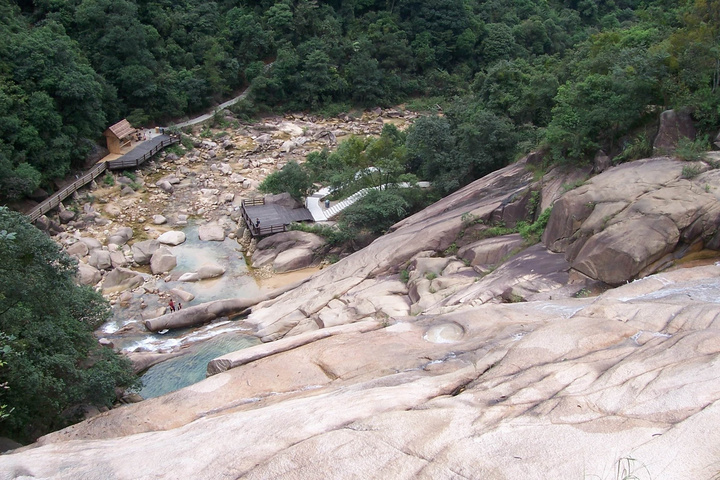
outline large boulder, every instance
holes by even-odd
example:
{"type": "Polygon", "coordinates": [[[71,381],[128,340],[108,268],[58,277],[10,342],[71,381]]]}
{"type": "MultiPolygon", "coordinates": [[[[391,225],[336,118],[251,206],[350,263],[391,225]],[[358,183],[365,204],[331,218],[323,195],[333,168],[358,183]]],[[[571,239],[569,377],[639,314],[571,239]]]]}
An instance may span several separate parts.
{"type": "Polygon", "coordinates": [[[111,234],[111,235],[108,239],[108,243],[119,245],[123,245],[133,238],[133,232],[132,228],[128,227],[121,227],[111,234]]]}
{"type": "Polygon", "coordinates": [[[66,248],[67,254],[80,258],[84,257],[89,254],[89,250],[87,244],[79,241],[71,245],[66,248]]]}
{"type": "Polygon", "coordinates": [[[280,252],[275,258],[272,265],[275,272],[281,273],[306,268],[312,264],[314,256],[312,249],[308,248],[293,248],[280,252]]]}
{"type": "Polygon", "coordinates": [[[283,264],[290,263],[294,263],[289,259],[293,256],[300,256],[307,258],[307,251],[313,252],[325,244],[325,240],[317,235],[305,232],[297,231],[290,231],[269,236],[259,241],[252,258],[254,268],[258,268],[273,263],[278,256],[283,252],[293,249],[305,250],[306,252],[297,252],[283,256],[278,264],[282,268],[283,264]]]}
{"type": "Polygon", "coordinates": [[[690,113],[685,111],[668,110],[663,112],[660,117],[660,125],[659,130],[653,145],[653,153],[656,155],[668,155],[673,153],[677,147],[678,143],[681,138],[695,139],[696,131],[690,113]]]}
{"type": "Polygon", "coordinates": [[[150,263],[152,274],[161,274],[169,272],[177,266],[177,259],[167,247],[161,247],[153,254],[150,263]]]}
{"type": "Polygon", "coordinates": [[[94,238],[90,237],[81,237],[80,236],[79,241],[85,244],[90,250],[102,248],[102,243],[98,240],[94,238]]]}
{"type": "Polygon", "coordinates": [[[84,285],[88,285],[92,286],[97,284],[102,278],[100,271],[94,267],[90,265],[83,263],[79,263],[78,267],[77,280],[79,284],[84,285]]]}
{"type": "Polygon", "coordinates": [[[711,247],[718,237],[717,226],[720,221],[720,207],[715,190],[704,186],[720,182],[720,173],[707,172],[689,181],[683,178],[684,162],[661,158],[637,161],[617,166],[589,180],[585,185],[568,192],[556,202],[543,236],[543,242],[553,251],[563,253],[574,269],[602,282],[615,285],[658,271],[688,251],[686,247],[697,242],[711,247]]]}
{"type": "Polygon", "coordinates": [[[156,240],[145,240],[147,241],[137,242],[132,245],[132,252],[134,261],[139,265],[145,265],[149,264],[153,254],[160,248],[160,243],[156,240]]]}
{"type": "Polygon", "coordinates": [[[219,277],[224,274],[226,270],[223,266],[215,264],[204,264],[196,272],[200,280],[207,279],[219,277]]]}
{"type": "Polygon", "coordinates": [[[142,275],[132,270],[124,268],[116,268],[105,276],[103,283],[103,290],[106,292],[111,292],[129,290],[140,286],[144,283],[144,279],[142,275]]]}
{"type": "Polygon", "coordinates": [[[222,226],[213,223],[200,226],[198,230],[199,239],[202,241],[223,241],[225,238],[225,232],[222,226]]]}
{"type": "Polygon", "coordinates": [[[101,270],[107,270],[112,268],[112,258],[110,252],[106,250],[96,249],[91,251],[89,260],[88,261],[89,264],[94,267],[101,270]]]}
{"type": "Polygon", "coordinates": [[[459,249],[457,255],[469,264],[473,266],[489,266],[498,264],[509,256],[520,251],[524,248],[524,241],[519,234],[513,234],[485,239],[468,245],[459,249]]]}
{"type": "Polygon", "coordinates": [[[176,246],[185,242],[186,236],[184,232],[180,231],[168,231],[159,236],[157,240],[159,243],[167,245],[176,246]]]}

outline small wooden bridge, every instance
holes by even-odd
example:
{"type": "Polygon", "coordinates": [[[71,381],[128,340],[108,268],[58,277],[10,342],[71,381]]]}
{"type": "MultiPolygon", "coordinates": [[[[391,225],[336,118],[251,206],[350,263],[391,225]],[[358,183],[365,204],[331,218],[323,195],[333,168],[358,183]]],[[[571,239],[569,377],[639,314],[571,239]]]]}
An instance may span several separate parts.
{"type": "Polygon", "coordinates": [[[179,137],[164,135],[160,135],[142,143],[126,154],[117,159],[96,164],[93,168],[70,184],[52,195],[27,214],[31,222],[35,222],[39,218],[46,213],[57,207],[61,202],[83,186],[91,182],[96,178],[107,170],[117,170],[131,168],[136,168],[164,148],[180,141],[179,137]]]}
{"type": "Polygon", "coordinates": [[[294,222],[313,221],[313,216],[307,208],[300,208],[292,209],[275,204],[266,204],[264,198],[257,199],[242,200],[242,215],[247,227],[250,231],[253,237],[259,237],[281,232],[287,231],[289,225],[294,222]]]}

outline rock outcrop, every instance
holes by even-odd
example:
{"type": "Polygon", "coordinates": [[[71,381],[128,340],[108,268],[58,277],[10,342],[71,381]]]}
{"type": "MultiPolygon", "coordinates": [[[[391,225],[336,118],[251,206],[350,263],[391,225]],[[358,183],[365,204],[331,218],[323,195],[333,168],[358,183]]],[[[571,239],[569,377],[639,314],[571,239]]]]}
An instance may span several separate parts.
{"type": "Polygon", "coordinates": [[[622,468],[640,478],[713,478],[720,454],[713,428],[720,422],[720,385],[717,381],[717,360],[720,356],[720,304],[720,267],[713,266],[666,273],[622,286],[599,297],[470,307],[458,313],[394,319],[384,328],[375,321],[334,327],[326,332],[309,332],[272,344],[253,347],[213,363],[214,376],[180,391],[120,408],[42,438],[37,445],[0,458],[0,478],[33,477],[104,479],[167,478],[177,476],[177,464],[165,460],[182,457],[182,476],[189,478],[347,478],[357,471],[365,478],[580,478],[592,475],[604,478],[622,468]]]}

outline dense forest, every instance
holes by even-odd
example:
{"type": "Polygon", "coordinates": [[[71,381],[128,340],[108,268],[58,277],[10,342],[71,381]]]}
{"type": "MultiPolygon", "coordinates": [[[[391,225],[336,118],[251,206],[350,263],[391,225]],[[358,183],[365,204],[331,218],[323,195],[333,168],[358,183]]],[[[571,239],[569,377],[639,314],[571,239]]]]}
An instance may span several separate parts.
{"type": "Polygon", "coordinates": [[[601,146],[615,155],[632,146],[625,156],[642,152],[647,139],[642,127],[663,108],[689,107],[704,134],[720,125],[720,0],[285,0],[281,1],[127,0],[0,0],[0,161],[0,190],[6,199],[22,196],[75,167],[108,125],[126,116],[135,126],[164,123],[208,108],[248,85],[254,86],[251,101],[240,106],[244,113],[278,110],[339,111],[353,107],[384,106],[431,95],[446,108],[444,116],[422,126],[430,133],[444,134],[441,157],[453,152],[452,176],[465,172],[472,177],[507,161],[518,150],[544,145],[556,160],[583,161],[601,146]],[[513,148],[494,158],[475,158],[475,153],[489,137],[506,144],[497,135],[504,135],[513,148]]]}

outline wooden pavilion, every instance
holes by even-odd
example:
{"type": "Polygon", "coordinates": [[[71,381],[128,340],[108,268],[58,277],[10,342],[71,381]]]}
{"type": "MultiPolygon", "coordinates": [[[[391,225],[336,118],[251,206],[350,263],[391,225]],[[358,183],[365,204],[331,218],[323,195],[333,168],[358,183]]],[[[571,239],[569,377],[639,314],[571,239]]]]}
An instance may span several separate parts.
{"type": "Polygon", "coordinates": [[[117,154],[122,154],[122,148],[132,145],[132,135],[137,131],[130,124],[127,119],[124,119],[119,122],[109,127],[103,134],[106,138],[108,150],[112,153],[117,154]]]}

